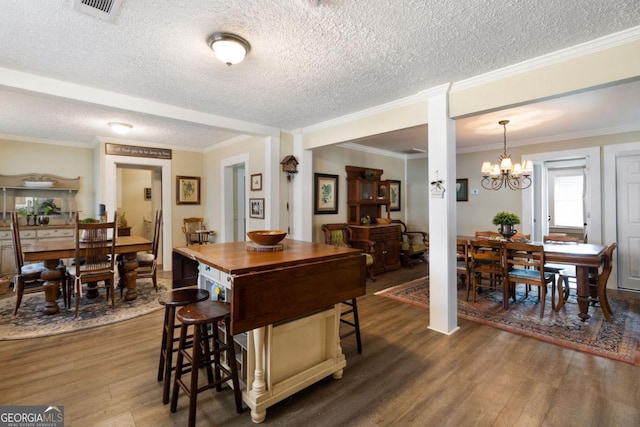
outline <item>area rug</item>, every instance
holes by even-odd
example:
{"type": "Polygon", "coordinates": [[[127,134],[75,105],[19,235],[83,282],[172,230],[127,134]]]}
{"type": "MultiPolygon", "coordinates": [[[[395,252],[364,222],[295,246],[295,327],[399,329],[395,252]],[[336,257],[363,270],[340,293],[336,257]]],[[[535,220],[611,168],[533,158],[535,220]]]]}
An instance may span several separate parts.
{"type": "MultiPolygon", "coordinates": [[[[543,318],[539,318],[540,307],[535,289],[525,297],[523,285],[516,295],[516,303],[510,302],[508,311],[502,308],[502,292],[486,292],[477,298],[477,302],[466,301],[466,290],[458,289],[458,316],[462,318],[565,347],[625,362],[640,366],[640,301],[633,299],[626,299],[616,296],[610,296],[609,300],[614,316],[611,323],[606,321],[599,308],[589,307],[591,318],[584,322],[577,317],[578,307],[573,295],[558,314],[551,309],[550,294],[545,304],[545,314],[543,318]]],[[[427,309],[429,305],[428,278],[425,277],[375,293],[375,294],[427,309]]]]}
{"type": "Polygon", "coordinates": [[[0,300],[0,341],[30,338],[61,334],[114,323],[140,316],[163,308],[158,302],[158,296],[172,286],[169,279],[158,279],[158,293],[154,289],[151,279],[144,279],[137,282],[138,297],[132,301],[126,301],[120,298],[120,292],[116,289],[114,310],[106,300],[104,290],[96,299],[86,299],[86,292],[81,298],[78,317],[74,318],[75,310],[75,304],[72,299],[72,306],[70,310],[65,309],[62,298],[58,299],[60,310],[56,315],[45,315],[43,311],[45,304],[45,296],[43,292],[24,295],[17,317],[13,315],[15,304],[15,296],[0,300]]]}

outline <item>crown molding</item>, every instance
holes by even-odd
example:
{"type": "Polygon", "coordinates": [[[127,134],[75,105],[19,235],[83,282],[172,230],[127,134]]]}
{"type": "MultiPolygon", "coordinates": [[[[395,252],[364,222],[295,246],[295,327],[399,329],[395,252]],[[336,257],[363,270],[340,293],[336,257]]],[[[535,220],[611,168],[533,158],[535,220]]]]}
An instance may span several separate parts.
{"type": "Polygon", "coordinates": [[[451,88],[451,92],[455,92],[488,83],[494,82],[498,80],[560,63],[594,53],[635,41],[640,40],[640,26],[638,26],[583,43],[576,45],[528,60],[453,83],[451,88]]]}

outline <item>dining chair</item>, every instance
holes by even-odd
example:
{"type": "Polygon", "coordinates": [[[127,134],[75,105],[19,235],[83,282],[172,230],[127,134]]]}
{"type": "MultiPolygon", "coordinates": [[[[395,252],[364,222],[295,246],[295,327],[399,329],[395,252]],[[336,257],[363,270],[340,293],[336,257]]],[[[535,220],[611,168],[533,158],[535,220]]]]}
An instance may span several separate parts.
{"type": "MultiPolygon", "coordinates": [[[[573,277],[572,283],[574,289],[576,288],[575,273],[575,267],[564,264],[559,264],[547,263],[545,266],[545,271],[552,273],[557,276],[555,286],[558,290],[558,302],[555,301],[555,289],[552,289],[552,303],[557,312],[558,305],[563,301],[567,299],[569,294],[569,278],[573,277]],[[560,277],[560,273],[563,271],[567,279],[565,280],[567,284],[566,288],[561,292],[560,277]]],[[[576,236],[572,236],[565,234],[551,234],[543,236],[543,243],[564,244],[578,244],[580,239],[576,236]]]]}
{"type": "MultiPolygon", "coordinates": [[[[590,300],[591,305],[600,307],[607,321],[611,321],[612,315],[613,314],[607,296],[606,289],[606,285],[612,270],[613,262],[613,253],[618,244],[614,242],[608,246],[605,252],[602,268],[597,274],[589,274],[590,300]]],[[[560,271],[557,284],[559,295],[559,301],[555,310],[558,311],[562,308],[569,296],[569,279],[576,280],[576,274],[575,267],[560,271]]]]}
{"type": "Polygon", "coordinates": [[[409,230],[406,224],[401,220],[395,219],[390,222],[393,224],[399,224],[401,227],[401,235],[400,256],[402,265],[411,267],[418,262],[427,262],[426,257],[429,247],[429,236],[427,232],[415,230],[409,230]]]}
{"type": "Polygon", "coordinates": [[[40,277],[45,268],[43,262],[24,264],[20,237],[19,220],[17,212],[11,212],[11,229],[13,244],[15,262],[17,271],[14,277],[14,290],[16,293],[16,302],[13,316],[17,315],[24,294],[39,292],[45,290],[42,286],[43,282],[40,277]]]}
{"type": "Polygon", "coordinates": [[[204,218],[198,217],[192,217],[188,218],[184,218],[182,230],[185,236],[186,244],[187,245],[197,244],[201,243],[200,235],[197,231],[205,229],[204,222],[204,218]]]}
{"type": "Polygon", "coordinates": [[[456,268],[457,274],[459,278],[465,285],[466,290],[468,296],[470,291],[470,285],[471,281],[469,269],[469,241],[466,239],[458,239],[456,245],[456,268]]]}
{"type": "MultiPolygon", "coordinates": [[[[481,289],[486,288],[494,291],[502,287],[503,299],[503,305],[506,309],[508,305],[508,294],[504,279],[504,242],[493,240],[480,239],[478,240],[471,240],[468,247],[470,263],[469,267],[471,279],[471,287],[473,295],[473,301],[477,301],[477,295],[481,289]]],[[[469,290],[467,290],[467,300],[469,300],[469,290]]]]}
{"type": "Polygon", "coordinates": [[[477,231],[475,232],[475,236],[476,238],[489,239],[503,239],[503,237],[499,232],[491,231],[477,231]]]}
{"type": "Polygon", "coordinates": [[[75,238],[75,263],[67,268],[67,281],[68,295],[70,299],[72,289],[75,296],[75,317],[78,317],[79,306],[83,284],[91,284],[93,289],[106,289],[106,297],[111,299],[111,306],[115,309],[115,276],[114,265],[116,256],[115,252],[116,224],[117,212],[112,222],[90,223],[82,223],[76,217],[75,238]],[[100,281],[104,285],[99,285],[100,281]]]}
{"type": "Polygon", "coordinates": [[[547,285],[554,282],[555,275],[544,270],[545,261],[544,246],[534,244],[515,242],[507,242],[504,244],[505,250],[505,281],[507,285],[509,293],[515,302],[516,298],[515,291],[516,284],[525,284],[526,288],[525,295],[528,296],[529,286],[537,286],[539,290],[538,297],[541,303],[540,312],[540,319],[544,314],[547,285]]]}
{"type": "MultiPolygon", "coordinates": [[[[161,235],[162,219],[162,210],[157,210],[155,216],[153,240],[151,251],[143,251],[137,253],[137,259],[139,266],[137,270],[136,269],[138,279],[145,278],[151,278],[153,283],[154,289],[158,291],[156,274],[159,243],[161,235]]],[[[124,289],[121,286],[121,297],[124,289]]]]}

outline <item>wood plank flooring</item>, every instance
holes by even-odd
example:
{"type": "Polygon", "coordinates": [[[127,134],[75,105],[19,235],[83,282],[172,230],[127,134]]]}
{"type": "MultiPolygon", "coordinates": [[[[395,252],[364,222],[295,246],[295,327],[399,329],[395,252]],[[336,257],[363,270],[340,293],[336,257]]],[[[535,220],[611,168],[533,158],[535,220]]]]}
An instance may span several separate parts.
{"type": "MultiPolygon", "coordinates": [[[[426,266],[420,265],[377,276],[376,283],[368,282],[367,295],[358,300],[363,338],[363,354],[357,355],[354,335],[343,340],[343,350],[348,360],[342,380],[325,379],[269,409],[264,425],[275,426],[542,426],[640,426],[640,367],[585,354],[462,320],[459,331],[449,336],[429,330],[428,311],[374,295],[375,291],[426,275],[426,266]]],[[[151,314],[117,324],[65,335],[0,343],[0,405],[64,405],[66,426],[186,426],[187,399],[181,395],[177,414],[171,414],[168,405],[162,405],[162,386],[156,379],[162,319],[162,310],[151,314]]],[[[241,415],[235,412],[232,392],[226,389],[219,393],[212,390],[199,394],[197,425],[252,426],[248,407],[241,415]]]]}

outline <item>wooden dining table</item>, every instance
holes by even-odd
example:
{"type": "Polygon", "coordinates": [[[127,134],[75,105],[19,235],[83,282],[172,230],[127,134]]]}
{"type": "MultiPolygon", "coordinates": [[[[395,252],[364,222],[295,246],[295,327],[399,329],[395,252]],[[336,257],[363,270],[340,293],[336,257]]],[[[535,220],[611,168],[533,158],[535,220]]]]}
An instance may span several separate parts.
{"type": "MultiPolygon", "coordinates": [[[[580,243],[576,244],[556,243],[528,242],[535,244],[543,244],[545,255],[545,261],[549,263],[572,265],[576,267],[577,296],[579,311],[578,316],[584,321],[590,318],[588,311],[590,298],[589,279],[589,270],[597,271],[604,262],[604,256],[607,246],[605,245],[580,243]]],[[[457,240],[458,244],[480,239],[475,237],[465,236],[457,236],[457,240]]]]}
{"type": "MultiPolygon", "coordinates": [[[[44,313],[49,315],[59,312],[57,300],[60,284],[63,277],[63,269],[59,266],[62,259],[75,257],[75,240],[69,239],[48,240],[23,248],[23,257],[26,262],[43,262],[45,268],[40,277],[44,282],[43,286],[45,293],[46,303],[44,313]]],[[[130,301],[137,299],[136,285],[138,264],[136,252],[152,250],[152,241],[140,236],[118,236],[116,239],[115,252],[122,255],[121,260],[124,274],[119,278],[126,286],[125,300],[130,301]]]]}

